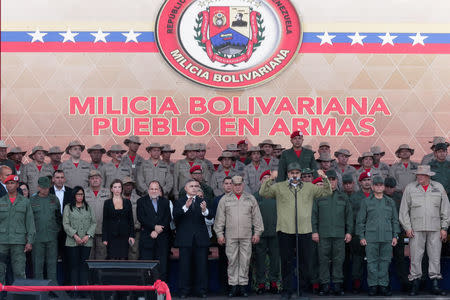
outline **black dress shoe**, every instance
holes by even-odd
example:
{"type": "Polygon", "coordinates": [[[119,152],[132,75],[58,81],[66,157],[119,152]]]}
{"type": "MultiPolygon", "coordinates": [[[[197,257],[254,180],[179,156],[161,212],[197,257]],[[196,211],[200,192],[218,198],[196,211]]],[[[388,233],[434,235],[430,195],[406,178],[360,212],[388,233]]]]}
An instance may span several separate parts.
{"type": "Polygon", "coordinates": [[[321,296],[325,296],[329,294],[329,285],[327,284],[321,284],[320,286],[319,295],[321,296]]]}
{"type": "Polygon", "coordinates": [[[369,286],[368,295],[371,296],[376,296],[377,294],[377,286],[371,286],[370,288],[369,286]]]}
{"type": "Polygon", "coordinates": [[[389,287],[385,286],[380,286],[380,294],[383,296],[392,296],[392,293],[389,287]]]}
{"type": "Polygon", "coordinates": [[[411,287],[410,291],[408,295],[410,296],[414,296],[418,295],[418,294],[420,287],[420,279],[416,279],[412,281],[411,287]]]}
{"type": "Polygon", "coordinates": [[[246,290],[247,286],[245,285],[241,285],[240,288],[240,295],[243,297],[248,297],[248,294],[246,290]]]}
{"type": "Polygon", "coordinates": [[[230,286],[230,290],[228,296],[228,297],[232,298],[230,297],[236,297],[237,295],[237,286],[230,286]]]}
{"type": "Polygon", "coordinates": [[[438,279],[432,279],[432,284],[431,293],[435,295],[444,296],[445,296],[448,294],[440,288],[439,285],[438,279]]]}
{"type": "Polygon", "coordinates": [[[337,283],[335,284],[334,285],[334,295],[339,296],[344,296],[345,294],[341,283],[337,283]]]}

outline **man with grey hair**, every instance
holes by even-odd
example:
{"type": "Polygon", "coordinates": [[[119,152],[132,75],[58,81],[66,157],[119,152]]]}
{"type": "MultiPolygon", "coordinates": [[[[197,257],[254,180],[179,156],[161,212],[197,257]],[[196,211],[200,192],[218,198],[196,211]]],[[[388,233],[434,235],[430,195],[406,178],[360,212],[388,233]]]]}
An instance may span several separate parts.
{"type": "Polygon", "coordinates": [[[224,195],[220,201],[217,210],[214,225],[214,230],[217,235],[217,240],[220,245],[226,245],[226,253],[228,260],[228,282],[231,287],[229,297],[237,296],[239,287],[242,296],[246,297],[248,296],[245,288],[248,284],[248,274],[250,261],[252,250],[252,244],[257,244],[264,229],[262,218],[257,201],[254,196],[244,191],[244,182],[241,176],[237,175],[232,178],[233,188],[231,193],[224,195]]]}
{"type": "Polygon", "coordinates": [[[420,287],[420,279],[422,275],[422,260],[426,247],[429,260],[428,274],[432,282],[432,294],[443,296],[447,294],[440,289],[438,280],[442,279],[440,268],[440,262],[442,242],[446,240],[449,223],[449,201],[444,187],[438,182],[431,180],[431,176],[436,174],[430,170],[430,165],[419,165],[416,173],[416,181],[407,185],[404,191],[400,207],[399,220],[409,239],[411,261],[409,279],[412,283],[412,287],[410,293],[411,297],[417,295],[420,287]]]}

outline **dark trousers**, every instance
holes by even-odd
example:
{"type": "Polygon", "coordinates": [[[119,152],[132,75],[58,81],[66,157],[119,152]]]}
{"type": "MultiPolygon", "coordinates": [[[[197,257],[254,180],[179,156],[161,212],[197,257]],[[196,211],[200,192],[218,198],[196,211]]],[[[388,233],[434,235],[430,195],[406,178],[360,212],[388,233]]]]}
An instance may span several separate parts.
{"type": "Polygon", "coordinates": [[[72,285],[83,285],[87,284],[88,278],[88,267],[85,261],[89,258],[91,247],[79,246],[74,247],[67,247],[67,255],[69,260],[70,268],[70,279],[72,285]]]}
{"type": "Polygon", "coordinates": [[[409,267],[408,263],[405,259],[404,252],[405,245],[403,236],[399,238],[398,243],[393,249],[393,259],[397,276],[403,285],[407,285],[409,281],[408,278],[409,271],[409,267]]]}
{"type": "Polygon", "coordinates": [[[219,280],[221,292],[226,292],[228,289],[228,274],[227,272],[228,260],[226,256],[225,250],[225,246],[221,245],[218,245],[219,259],[218,264],[219,280]]]}
{"type": "Polygon", "coordinates": [[[158,237],[152,247],[147,247],[142,242],[139,246],[139,260],[159,260],[159,273],[156,279],[160,279],[163,281],[167,282],[168,259],[169,253],[169,242],[168,238],[165,238],[158,240],[158,237]]]}
{"type": "Polygon", "coordinates": [[[207,292],[208,280],[207,270],[208,256],[208,247],[179,247],[179,279],[180,293],[186,295],[190,293],[191,289],[191,279],[194,286],[193,290],[194,293],[203,294],[207,292]],[[191,272],[192,269],[196,269],[194,273],[191,272]]]}
{"type": "Polygon", "coordinates": [[[299,252],[299,272],[300,274],[299,283],[301,287],[309,284],[318,282],[318,272],[317,249],[317,244],[312,241],[311,234],[298,234],[299,241],[297,246],[296,243],[296,238],[295,234],[288,234],[281,232],[277,232],[278,235],[279,249],[281,261],[281,270],[283,290],[288,293],[293,294],[293,288],[292,284],[294,271],[294,259],[296,256],[296,248],[299,252]]]}

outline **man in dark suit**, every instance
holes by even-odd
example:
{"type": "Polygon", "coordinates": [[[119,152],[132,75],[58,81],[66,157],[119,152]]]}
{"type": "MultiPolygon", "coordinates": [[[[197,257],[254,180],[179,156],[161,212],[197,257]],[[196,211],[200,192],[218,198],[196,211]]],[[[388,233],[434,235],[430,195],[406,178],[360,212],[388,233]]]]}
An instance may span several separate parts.
{"type": "Polygon", "coordinates": [[[175,246],[179,247],[180,258],[179,259],[179,285],[181,298],[186,298],[191,290],[191,261],[195,265],[194,288],[194,292],[202,298],[207,298],[207,293],[208,280],[207,271],[209,237],[205,219],[213,219],[213,214],[208,209],[206,203],[203,199],[196,196],[198,189],[201,187],[198,181],[191,179],[185,185],[186,196],[178,199],[174,205],[173,215],[176,225],[177,231],[175,241],[175,246]]]}
{"type": "Polygon", "coordinates": [[[144,260],[159,260],[159,274],[158,278],[164,281],[167,281],[167,269],[169,250],[169,240],[171,231],[170,227],[171,215],[170,211],[169,200],[160,196],[162,191],[161,186],[158,181],[151,181],[148,188],[148,194],[137,200],[137,206],[136,210],[137,218],[141,225],[141,233],[139,243],[139,259],[144,260]]]}
{"type": "MultiPolygon", "coordinates": [[[[72,193],[72,189],[65,186],[66,179],[63,170],[56,170],[53,174],[52,180],[53,184],[49,191],[50,194],[54,194],[59,200],[61,208],[61,215],[63,214],[64,208],[66,205],[70,203],[70,198],[72,193]]],[[[69,283],[69,278],[70,272],[67,258],[65,248],[66,234],[62,227],[58,236],[58,256],[61,257],[62,263],[63,281],[64,285],[69,283]]]]}

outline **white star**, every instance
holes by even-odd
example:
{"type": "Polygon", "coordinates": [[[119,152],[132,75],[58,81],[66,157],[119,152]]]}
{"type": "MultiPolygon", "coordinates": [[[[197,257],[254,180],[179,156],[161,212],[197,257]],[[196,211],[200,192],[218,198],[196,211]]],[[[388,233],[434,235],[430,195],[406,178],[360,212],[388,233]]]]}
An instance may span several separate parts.
{"type": "Polygon", "coordinates": [[[67,33],[59,33],[60,35],[64,37],[63,43],[67,42],[68,41],[74,42],[75,44],[75,36],[76,36],[80,33],[72,33],[70,29],[69,29],[65,32],[67,33]]]}
{"type": "Polygon", "coordinates": [[[388,32],[383,36],[378,36],[379,38],[383,40],[382,45],[383,46],[388,43],[389,45],[390,43],[393,47],[394,43],[393,41],[396,37],[397,39],[397,36],[391,36],[389,32],[388,32]]]}
{"type": "Polygon", "coordinates": [[[317,37],[321,39],[321,41],[320,45],[322,45],[326,43],[331,44],[329,45],[333,45],[332,40],[332,39],[336,37],[335,35],[329,35],[328,32],[325,31],[323,35],[317,35],[317,37]]]}
{"type": "Polygon", "coordinates": [[[350,38],[352,41],[351,45],[357,44],[364,45],[363,43],[363,39],[364,39],[368,36],[363,36],[359,35],[359,33],[357,32],[353,35],[349,35],[348,38],[350,38]]]}
{"type": "Polygon", "coordinates": [[[103,41],[101,42],[107,43],[106,38],[110,33],[103,33],[101,29],[99,29],[97,33],[91,33],[95,38],[94,43],[98,42],[99,41],[103,41]]]}
{"type": "Polygon", "coordinates": [[[38,41],[42,42],[43,44],[44,42],[43,38],[46,34],[47,36],[47,33],[42,33],[38,30],[40,29],[35,29],[37,30],[33,33],[26,33],[31,36],[32,36],[32,40],[31,43],[38,41]]]}
{"type": "Polygon", "coordinates": [[[132,30],[130,30],[129,33],[122,33],[126,38],[125,44],[126,43],[132,41],[136,42],[137,44],[138,42],[137,37],[141,35],[141,33],[134,33],[134,31],[132,30]]]}
{"type": "Polygon", "coordinates": [[[415,46],[417,44],[425,45],[424,40],[429,37],[427,36],[422,36],[419,31],[415,36],[409,36],[413,41],[412,47],[413,46],[415,46]]]}

